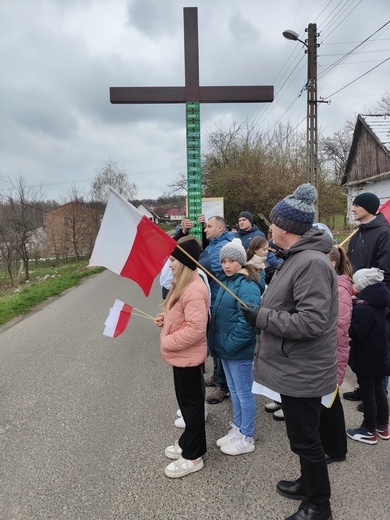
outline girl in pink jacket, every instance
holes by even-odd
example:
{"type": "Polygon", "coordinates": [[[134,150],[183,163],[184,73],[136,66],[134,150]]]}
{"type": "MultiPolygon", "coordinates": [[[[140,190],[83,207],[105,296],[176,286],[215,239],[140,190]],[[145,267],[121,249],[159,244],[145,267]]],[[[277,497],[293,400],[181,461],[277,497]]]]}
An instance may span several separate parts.
{"type": "MultiPolygon", "coordinates": [[[[186,426],[180,438],[174,445],[168,446],[165,450],[165,455],[174,461],[165,468],[165,473],[168,477],[178,478],[203,469],[203,457],[206,451],[205,419],[204,404],[204,389],[202,365],[205,361],[207,354],[206,330],[208,320],[209,298],[208,289],[196,269],[196,264],[176,246],[170,257],[170,265],[173,275],[172,285],[164,302],[164,312],[157,315],[155,319],[155,324],[162,328],[160,342],[161,355],[167,363],[173,366],[173,373],[176,398],[186,426]]],[[[177,243],[190,254],[193,259],[198,260],[201,248],[198,239],[191,237],[177,243]]]]}
{"type": "MultiPolygon", "coordinates": [[[[352,274],[352,267],[342,247],[333,246],[328,255],[338,275],[338,311],[337,334],[337,356],[338,360],[337,371],[337,381],[339,388],[343,382],[345,375],[349,357],[349,338],[348,331],[351,323],[352,307],[352,293],[353,289],[352,274]]],[[[340,462],[345,460],[347,451],[347,439],[345,431],[345,422],[342,404],[338,393],[331,408],[321,407],[320,433],[327,463],[340,462]]]]}

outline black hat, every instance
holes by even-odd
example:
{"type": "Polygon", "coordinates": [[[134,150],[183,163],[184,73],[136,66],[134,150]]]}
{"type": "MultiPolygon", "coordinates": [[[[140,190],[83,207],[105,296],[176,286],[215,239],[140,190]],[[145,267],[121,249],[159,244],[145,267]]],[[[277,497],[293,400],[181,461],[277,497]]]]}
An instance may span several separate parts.
{"type": "Polygon", "coordinates": [[[380,201],[378,197],[373,193],[369,192],[358,194],[353,201],[353,205],[357,205],[363,207],[369,214],[375,215],[378,210],[380,205],[380,201]]]}
{"type": "MultiPolygon", "coordinates": [[[[197,239],[195,238],[191,238],[179,243],[180,247],[188,253],[194,260],[198,261],[200,256],[201,248],[197,239]]],[[[193,260],[192,260],[183,252],[177,247],[176,247],[170,255],[175,258],[180,262],[194,271],[198,267],[193,260]]]]}
{"type": "Polygon", "coordinates": [[[253,226],[253,217],[251,213],[247,211],[243,211],[239,214],[239,218],[246,218],[253,226]]]}

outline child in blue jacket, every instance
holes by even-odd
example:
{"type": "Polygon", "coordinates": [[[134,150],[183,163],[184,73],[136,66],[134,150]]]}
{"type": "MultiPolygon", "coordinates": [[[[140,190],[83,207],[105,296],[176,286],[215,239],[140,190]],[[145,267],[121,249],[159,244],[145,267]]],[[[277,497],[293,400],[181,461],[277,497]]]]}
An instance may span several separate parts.
{"type": "MultiPolygon", "coordinates": [[[[248,328],[244,317],[240,309],[241,304],[228,291],[220,287],[215,300],[208,336],[208,346],[211,353],[221,359],[233,405],[233,421],[227,434],[216,441],[222,453],[232,455],[254,452],[255,448],[253,436],[256,410],[256,403],[255,396],[252,392],[253,377],[252,372],[253,358],[256,339],[256,332],[248,328]]],[[[221,264],[227,278],[225,282],[227,288],[242,301],[249,305],[259,306],[261,298],[258,272],[254,266],[246,265],[246,252],[239,239],[234,240],[222,247],[220,254],[221,264]]]]}

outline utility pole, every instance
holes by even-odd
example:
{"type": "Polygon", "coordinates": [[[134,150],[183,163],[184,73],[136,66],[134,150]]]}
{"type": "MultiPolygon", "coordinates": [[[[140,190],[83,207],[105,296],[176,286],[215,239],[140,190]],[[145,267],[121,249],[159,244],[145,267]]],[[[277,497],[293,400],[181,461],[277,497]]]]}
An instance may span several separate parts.
{"type": "MultiPolygon", "coordinates": [[[[317,27],[315,23],[310,23],[307,29],[308,36],[307,43],[308,65],[307,90],[307,153],[308,179],[312,185],[316,188],[318,194],[318,161],[317,116],[318,103],[317,98],[317,27]]],[[[319,215],[318,206],[318,195],[315,204],[315,221],[318,222],[319,215]]]]}
{"type": "Polygon", "coordinates": [[[306,149],[307,155],[307,181],[311,183],[317,190],[317,198],[315,204],[315,222],[318,222],[319,216],[318,172],[317,139],[317,110],[318,106],[317,91],[317,32],[317,27],[315,23],[311,23],[305,31],[308,33],[308,39],[304,41],[300,39],[298,33],[292,30],[287,30],[282,33],[285,38],[289,40],[298,41],[303,44],[306,48],[305,52],[308,58],[307,77],[306,89],[307,91],[307,145],[306,149]]]}

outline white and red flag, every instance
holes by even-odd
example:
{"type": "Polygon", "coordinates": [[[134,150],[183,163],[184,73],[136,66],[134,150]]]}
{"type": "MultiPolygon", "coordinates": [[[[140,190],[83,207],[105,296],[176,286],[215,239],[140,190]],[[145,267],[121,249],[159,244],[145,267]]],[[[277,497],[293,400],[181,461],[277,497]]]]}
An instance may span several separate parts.
{"type": "Polygon", "coordinates": [[[388,222],[390,223],[390,199],[389,199],[383,204],[382,204],[378,210],[378,212],[382,213],[385,217],[388,222]]]}
{"type": "Polygon", "coordinates": [[[119,336],[126,328],[129,322],[133,308],[133,307],[117,299],[116,299],[105,322],[105,327],[103,333],[104,335],[115,338],[119,336]]]}
{"type": "Polygon", "coordinates": [[[174,240],[114,190],[110,188],[111,192],[88,266],[103,266],[123,277],[129,278],[136,282],[148,297],[155,277],[161,272],[162,268],[176,245],[174,240]]]}

